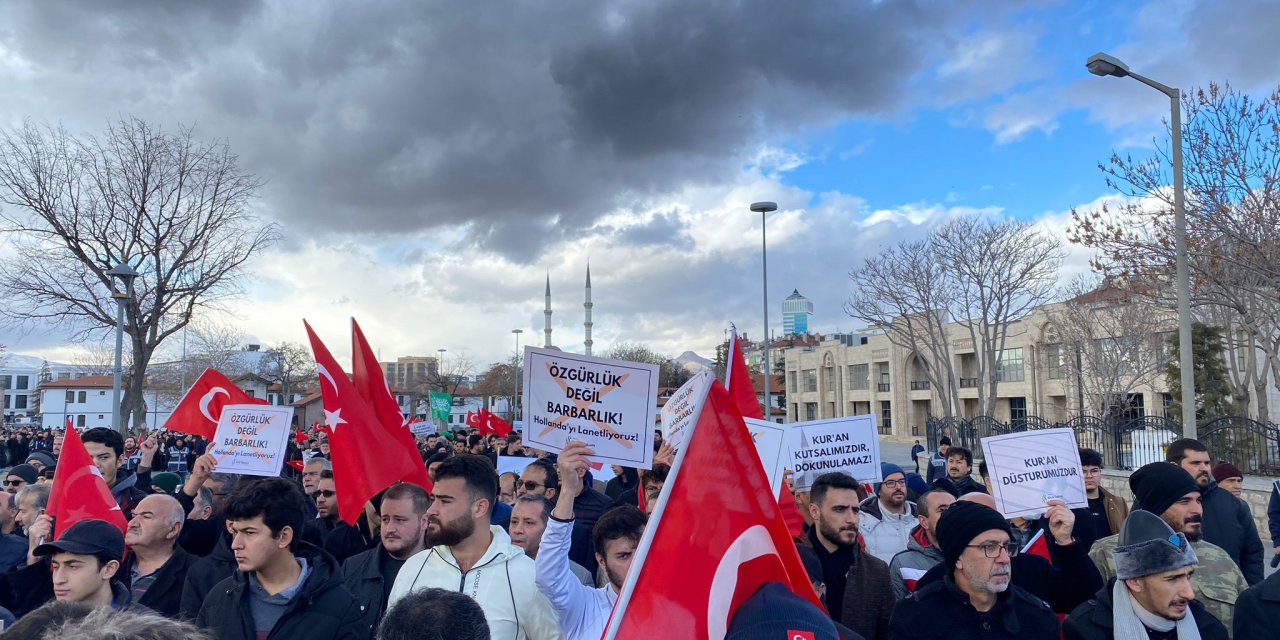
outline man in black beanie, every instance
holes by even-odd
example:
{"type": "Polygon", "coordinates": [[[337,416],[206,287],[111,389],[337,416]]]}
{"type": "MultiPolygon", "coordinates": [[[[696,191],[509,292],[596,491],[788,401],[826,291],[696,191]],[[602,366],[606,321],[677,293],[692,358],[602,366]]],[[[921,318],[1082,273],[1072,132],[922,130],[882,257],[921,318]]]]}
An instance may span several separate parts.
{"type": "Polygon", "coordinates": [[[1129,515],[1123,524],[1118,543],[1113,552],[1118,574],[1089,601],[1081,605],[1064,621],[1064,638],[1071,640],[1228,640],[1227,628],[1195,600],[1191,578],[1196,569],[1197,557],[1184,534],[1176,533],[1159,517],[1147,511],[1136,510],[1129,515]]]}
{"type": "Polygon", "coordinates": [[[1010,638],[1054,640],[1060,635],[1058,620],[1048,604],[1011,584],[1010,558],[1018,553],[1006,520],[996,511],[980,504],[962,501],[953,504],[939,519],[936,534],[947,572],[943,579],[919,588],[895,607],[890,625],[889,640],[941,638],[956,639],[989,639],[1010,638]]]}
{"type": "MultiPolygon", "coordinates": [[[[1175,532],[1183,534],[1189,542],[1199,561],[1192,583],[1196,596],[1209,612],[1230,628],[1236,599],[1248,586],[1243,574],[1227,552],[1202,539],[1202,514],[1201,493],[1193,477],[1179,466],[1165,462],[1154,462],[1139,468],[1128,479],[1135,498],[1134,502],[1143,510],[1157,515],[1175,532]]],[[[1119,534],[1096,540],[1089,554],[1104,580],[1108,581],[1117,575],[1113,554],[1119,540],[1119,534]]]]}

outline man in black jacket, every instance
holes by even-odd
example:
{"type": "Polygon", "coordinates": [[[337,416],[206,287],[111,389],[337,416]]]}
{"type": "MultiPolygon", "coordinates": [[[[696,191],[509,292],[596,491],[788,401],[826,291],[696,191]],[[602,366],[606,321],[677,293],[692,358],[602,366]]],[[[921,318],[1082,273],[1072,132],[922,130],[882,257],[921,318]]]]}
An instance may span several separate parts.
{"type": "Polygon", "coordinates": [[[988,493],[985,487],[972,477],[972,455],[970,451],[962,447],[950,447],[946,455],[946,475],[935,480],[929,488],[944,490],[958,498],[968,493],[988,493]]]}
{"type": "Polygon", "coordinates": [[[353,640],[365,638],[359,605],[342,583],[337,565],[330,554],[296,539],[303,522],[303,497],[297,485],[283,478],[274,477],[241,484],[227,499],[226,512],[232,534],[231,548],[239,571],[216,585],[205,599],[196,621],[221,640],[353,640]]]}
{"type": "Polygon", "coordinates": [[[1276,572],[1262,582],[1247,589],[1239,595],[1235,605],[1235,612],[1233,620],[1233,636],[1235,640],[1273,640],[1280,629],[1280,572],[1276,572]]]}
{"type": "Polygon", "coordinates": [[[1263,580],[1263,546],[1255,523],[1246,503],[1218,486],[1211,475],[1211,458],[1206,446],[1194,439],[1180,439],[1170,444],[1166,451],[1166,461],[1179,465],[1193,477],[1201,494],[1203,511],[1203,539],[1223,549],[1235,562],[1249,585],[1257,584],[1263,580]]]}
{"type": "Polygon", "coordinates": [[[1191,581],[1197,561],[1197,556],[1183,533],[1177,533],[1157,515],[1143,510],[1134,510],[1123,524],[1113,555],[1117,575],[1091,600],[1081,605],[1065,620],[1064,638],[1072,640],[1151,639],[1171,639],[1198,637],[1204,640],[1228,640],[1227,628],[1196,600],[1191,581]]]}
{"type": "Polygon", "coordinates": [[[129,550],[117,577],[131,593],[137,603],[167,617],[178,617],[183,587],[189,567],[196,560],[176,544],[185,519],[185,513],[177,500],[171,496],[157,494],[146,497],[136,506],[124,537],[129,550]]]}
{"type": "Polygon", "coordinates": [[[999,513],[982,505],[961,500],[953,504],[939,519],[936,535],[944,557],[943,566],[947,569],[943,579],[921,587],[897,604],[893,612],[888,636],[889,640],[966,639],[983,639],[1057,640],[1060,636],[1058,620],[1047,603],[1011,584],[1011,557],[1017,553],[1007,523],[999,513]]]}
{"type": "Polygon", "coordinates": [[[427,524],[426,512],[430,505],[430,500],[425,490],[417,485],[404,483],[391,486],[383,496],[380,507],[380,544],[375,548],[353,556],[343,563],[342,574],[345,585],[354,595],[361,606],[365,629],[372,638],[386,609],[386,603],[397,574],[408,558],[424,549],[424,534],[427,524]]]}

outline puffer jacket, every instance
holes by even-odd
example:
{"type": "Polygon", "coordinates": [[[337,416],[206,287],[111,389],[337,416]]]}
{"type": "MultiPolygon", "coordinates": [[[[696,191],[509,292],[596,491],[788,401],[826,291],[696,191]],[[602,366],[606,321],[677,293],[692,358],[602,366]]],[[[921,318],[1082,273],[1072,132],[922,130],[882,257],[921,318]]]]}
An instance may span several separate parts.
{"type": "Polygon", "coordinates": [[[885,511],[877,495],[871,495],[860,503],[859,530],[865,542],[866,551],[886,563],[890,562],[897,553],[906,549],[913,529],[917,524],[915,504],[909,501],[905,503],[906,513],[900,515],[885,511]]]}
{"type": "Polygon", "coordinates": [[[493,640],[560,640],[562,636],[549,601],[535,587],[535,563],[521,548],[511,544],[509,535],[500,526],[490,525],[492,540],[487,550],[469,571],[463,572],[449,547],[441,545],[420,552],[409,558],[399,572],[391,590],[386,609],[390,610],[398,600],[416,590],[431,587],[464,593],[482,605],[493,640]]]}
{"type": "Polygon", "coordinates": [[[910,537],[906,550],[895,555],[890,562],[890,581],[897,600],[902,600],[915,590],[917,583],[930,569],[944,561],[943,555],[939,548],[930,544],[925,531],[918,527],[910,537]]]}

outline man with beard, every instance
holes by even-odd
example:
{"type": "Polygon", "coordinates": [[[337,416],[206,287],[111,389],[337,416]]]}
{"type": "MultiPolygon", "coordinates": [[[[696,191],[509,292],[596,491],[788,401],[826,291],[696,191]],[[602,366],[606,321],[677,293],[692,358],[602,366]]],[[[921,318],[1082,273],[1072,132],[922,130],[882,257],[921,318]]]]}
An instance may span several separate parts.
{"type": "Polygon", "coordinates": [[[1195,638],[1206,640],[1227,640],[1228,629],[1197,601],[1191,584],[1197,561],[1196,555],[1183,534],[1175,533],[1159,516],[1137,509],[1125,521],[1113,552],[1117,575],[1087,603],[1081,605],[1065,620],[1063,637],[1070,640],[1184,640],[1195,638]]]}
{"type": "Polygon", "coordinates": [[[1247,504],[1219,486],[1211,474],[1211,457],[1205,445],[1194,439],[1180,439],[1170,444],[1166,451],[1166,461],[1178,465],[1194,478],[1202,498],[1203,518],[1203,539],[1225,550],[1239,568],[1250,586],[1263,580],[1263,546],[1255,523],[1247,504]]]}
{"type": "MultiPolygon", "coordinates": [[[[518,497],[512,512],[509,531],[513,544],[522,548],[528,556],[536,561],[553,507],[552,503],[541,496],[529,494],[518,497]]],[[[571,560],[568,565],[572,573],[585,585],[594,586],[593,576],[587,570],[571,560]]]]}
{"type": "Polygon", "coordinates": [[[808,532],[806,540],[817,554],[822,564],[822,577],[827,589],[827,608],[833,620],[872,640],[886,637],[894,601],[887,564],[863,550],[859,544],[859,503],[856,480],[843,472],[833,472],[817,477],[810,489],[810,502],[808,506],[814,525],[808,532]]]}
{"type": "Polygon", "coordinates": [[[875,486],[875,495],[870,496],[859,504],[859,530],[865,542],[867,552],[888,564],[897,553],[906,550],[915,521],[916,505],[907,500],[905,472],[898,465],[881,462],[882,482],[875,486]]]}
{"type": "Polygon", "coordinates": [[[969,450],[962,447],[950,447],[946,455],[946,475],[937,479],[930,485],[930,489],[943,489],[958,498],[968,493],[976,492],[981,493],[988,493],[985,487],[972,477],[972,454],[969,450]]]}
{"type": "Polygon", "coordinates": [[[380,507],[380,542],[377,547],[353,556],[344,563],[342,571],[345,584],[362,606],[364,623],[370,638],[374,635],[384,614],[392,586],[405,561],[425,548],[424,541],[430,498],[422,487],[412,484],[402,483],[391,486],[384,494],[380,507]]]}
{"type": "MultiPolygon", "coordinates": [[[[1193,478],[1177,465],[1161,462],[1155,462],[1141,467],[1130,476],[1129,483],[1135,497],[1135,503],[1143,510],[1156,514],[1176,532],[1184,534],[1198,558],[1198,568],[1192,578],[1192,586],[1198,599],[1208,611],[1229,628],[1232,623],[1235,601],[1248,585],[1236,564],[1224,550],[1203,539],[1201,494],[1193,478]]],[[[1105,581],[1117,575],[1112,551],[1116,548],[1119,535],[1096,540],[1089,554],[1105,581]]]]}
{"type": "Polygon", "coordinates": [[[609,583],[596,589],[581,583],[570,570],[569,552],[575,516],[573,497],[581,490],[593,450],[581,442],[571,442],[559,454],[557,464],[562,490],[545,531],[536,563],[536,584],[539,591],[549,600],[557,618],[559,628],[566,640],[592,640],[601,637],[628,573],[646,523],[646,516],[635,507],[625,506],[608,511],[594,525],[592,535],[597,563],[605,569],[609,583]]]}
{"type": "Polygon", "coordinates": [[[939,520],[936,533],[944,559],[945,574],[942,580],[923,585],[895,606],[888,636],[891,640],[946,638],[951,639],[996,639],[1057,640],[1060,632],[1057,618],[1047,603],[1011,584],[1011,558],[1018,553],[1007,522],[997,511],[976,503],[961,500],[949,507],[939,520]]]}
{"type": "Polygon", "coordinates": [[[561,636],[549,603],[534,586],[534,561],[512,543],[502,527],[489,524],[492,507],[497,495],[497,473],[486,457],[462,453],[442,462],[436,472],[431,505],[427,512],[426,549],[409,558],[398,573],[387,602],[389,609],[406,594],[428,587],[459,591],[480,603],[494,638],[533,639],[557,639],[561,636]]]}
{"type": "Polygon", "coordinates": [[[917,514],[918,526],[912,533],[907,549],[895,555],[889,564],[891,580],[896,599],[900,600],[906,597],[916,589],[917,583],[929,570],[943,561],[943,557],[937,543],[936,532],[937,523],[941,516],[955,501],[954,497],[942,490],[931,490],[919,497],[917,514]]]}

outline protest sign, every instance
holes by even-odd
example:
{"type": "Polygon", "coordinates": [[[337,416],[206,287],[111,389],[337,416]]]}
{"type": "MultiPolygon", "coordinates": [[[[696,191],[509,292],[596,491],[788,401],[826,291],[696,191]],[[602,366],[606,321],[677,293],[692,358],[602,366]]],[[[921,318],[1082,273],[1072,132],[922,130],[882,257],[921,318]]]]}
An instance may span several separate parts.
{"type": "Polygon", "coordinates": [[[1062,500],[1070,508],[1088,508],[1078,450],[1073,431],[1067,427],[1014,433],[980,439],[998,510],[1007,518],[1022,517],[1036,518],[1044,513],[1048,499],[1062,500]]]}
{"type": "Polygon", "coordinates": [[[594,461],[641,469],[651,469],[653,455],[652,434],[655,423],[658,365],[590,357],[548,349],[526,347],[524,354],[524,444],[553,453],[560,451],[570,441],[583,441],[595,451],[594,461]]]}
{"type": "Polygon", "coordinates": [[[228,405],[223,408],[214,436],[208,451],[217,461],[216,468],[218,472],[260,476],[278,476],[283,465],[287,444],[291,435],[292,407],[253,404],[249,405],[228,405]]]}
{"type": "Polygon", "coordinates": [[[706,389],[711,379],[709,373],[702,371],[692,377],[669,398],[660,411],[664,442],[674,449],[679,450],[696,416],[696,410],[706,393],[706,389]]]}
{"type": "Polygon", "coordinates": [[[501,475],[508,472],[512,472],[520,475],[527,466],[536,460],[536,458],[512,456],[502,456],[498,456],[497,473],[501,475]]]}
{"type": "Polygon", "coordinates": [[[769,481],[770,485],[776,489],[781,486],[784,469],[789,459],[786,441],[787,427],[773,422],[745,417],[745,422],[769,481]]]}
{"type": "Polygon", "coordinates": [[[433,420],[420,420],[409,423],[408,427],[413,435],[418,436],[422,436],[434,434],[438,433],[438,428],[433,420]]]}
{"type": "Polygon", "coordinates": [[[787,424],[787,445],[790,451],[790,467],[794,472],[795,491],[808,491],[817,477],[830,472],[843,472],[862,482],[880,482],[880,460],[878,436],[873,414],[787,424]]]}

